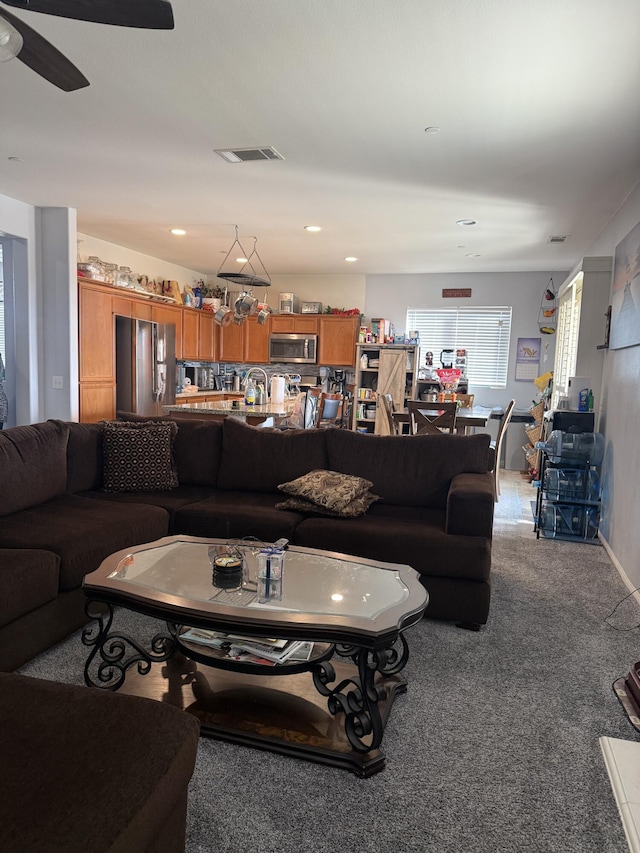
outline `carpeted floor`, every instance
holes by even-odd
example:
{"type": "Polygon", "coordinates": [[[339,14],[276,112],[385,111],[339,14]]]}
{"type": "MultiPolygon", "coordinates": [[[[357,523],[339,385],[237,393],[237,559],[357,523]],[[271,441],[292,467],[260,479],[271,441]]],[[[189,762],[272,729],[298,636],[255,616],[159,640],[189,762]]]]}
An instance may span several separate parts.
{"type": "MultiPolygon", "coordinates": [[[[203,738],[190,790],[187,853],[336,853],[413,853],[459,853],[625,853],[627,846],[598,744],[599,735],[639,740],[610,687],[640,656],[639,630],[617,630],[640,623],[639,608],[629,598],[608,622],[605,618],[628,592],[601,546],[534,539],[530,503],[534,491],[514,471],[501,478],[502,496],[497,506],[492,577],[493,589],[490,622],[480,633],[467,632],[448,624],[424,620],[408,633],[411,655],[406,671],[409,691],[397,699],[385,735],[386,769],[364,781],[347,772],[203,738]]],[[[23,668],[24,673],[81,683],[85,651],[77,634],[23,668]]],[[[134,630],[145,618],[120,611],[134,630]]]]}

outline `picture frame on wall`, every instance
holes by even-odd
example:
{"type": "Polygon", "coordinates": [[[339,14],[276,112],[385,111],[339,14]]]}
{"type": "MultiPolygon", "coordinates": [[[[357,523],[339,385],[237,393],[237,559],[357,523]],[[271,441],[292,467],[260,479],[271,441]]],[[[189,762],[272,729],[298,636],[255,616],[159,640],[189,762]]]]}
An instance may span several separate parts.
{"type": "Polygon", "coordinates": [[[640,222],[632,230],[616,247],[614,258],[611,316],[609,335],[609,349],[619,349],[639,345],[640,341],[640,222]]]}

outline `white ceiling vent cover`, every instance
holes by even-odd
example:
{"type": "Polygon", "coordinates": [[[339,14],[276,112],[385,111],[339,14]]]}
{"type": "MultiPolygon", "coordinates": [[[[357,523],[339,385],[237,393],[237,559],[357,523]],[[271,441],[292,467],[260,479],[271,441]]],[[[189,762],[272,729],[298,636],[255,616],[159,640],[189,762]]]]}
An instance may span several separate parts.
{"type": "Polygon", "coordinates": [[[233,163],[254,161],[267,160],[283,160],[285,159],[274,147],[264,147],[260,148],[214,149],[214,152],[227,161],[233,163]]]}

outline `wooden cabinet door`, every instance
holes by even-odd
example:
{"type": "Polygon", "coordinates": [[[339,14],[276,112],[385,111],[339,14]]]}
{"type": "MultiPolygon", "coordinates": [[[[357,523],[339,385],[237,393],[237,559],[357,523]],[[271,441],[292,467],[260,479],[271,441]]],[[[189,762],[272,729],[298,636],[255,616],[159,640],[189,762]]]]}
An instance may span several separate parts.
{"type": "Polygon", "coordinates": [[[294,332],[304,334],[318,334],[319,324],[319,320],[318,316],[294,316],[294,332]]]}
{"type": "Polygon", "coordinates": [[[245,346],[244,359],[246,362],[264,364],[269,362],[269,341],[270,329],[269,318],[262,326],[258,323],[256,318],[249,318],[245,323],[244,327],[245,337],[245,346]]]}
{"type": "Polygon", "coordinates": [[[152,318],[152,307],[150,303],[146,303],[132,299],[131,308],[131,315],[133,318],[150,321],[152,318]]]}
{"type": "Polygon", "coordinates": [[[79,294],[79,380],[100,380],[115,381],[114,323],[112,309],[112,292],[92,288],[81,284],[79,294]]]}
{"type": "Polygon", "coordinates": [[[183,357],[182,337],[182,319],[183,309],[165,305],[160,305],[152,304],[152,314],[151,319],[155,322],[166,324],[173,324],[175,327],[175,340],[176,358],[179,359],[183,357]]]}
{"type": "Polygon", "coordinates": [[[275,333],[317,334],[319,325],[319,315],[304,315],[282,314],[280,315],[271,315],[271,331],[275,333]]]}
{"type": "Polygon", "coordinates": [[[116,389],[115,382],[108,384],[80,384],[80,423],[94,423],[104,419],[111,420],[115,418],[116,412],[116,389]]]}
{"type": "Polygon", "coordinates": [[[355,350],[357,331],[359,320],[358,316],[334,316],[328,315],[319,317],[318,365],[350,366],[355,364],[355,350]]]}
{"type": "Polygon", "coordinates": [[[271,315],[270,319],[271,323],[271,331],[274,333],[294,333],[294,315],[288,314],[280,314],[278,315],[271,315]]]}
{"type": "Polygon", "coordinates": [[[244,342],[245,338],[244,331],[244,325],[238,325],[234,323],[220,329],[219,340],[219,360],[230,362],[242,362],[244,359],[244,342]]]}
{"type": "Polygon", "coordinates": [[[204,311],[200,310],[198,317],[198,356],[200,360],[213,361],[215,357],[214,336],[215,331],[214,317],[212,312],[204,311]]]}
{"type": "Polygon", "coordinates": [[[182,328],[182,358],[188,359],[198,360],[199,356],[198,345],[198,336],[199,330],[198,313],[196,309],[184,309],[182,319],[183,323],[182,328]]]}

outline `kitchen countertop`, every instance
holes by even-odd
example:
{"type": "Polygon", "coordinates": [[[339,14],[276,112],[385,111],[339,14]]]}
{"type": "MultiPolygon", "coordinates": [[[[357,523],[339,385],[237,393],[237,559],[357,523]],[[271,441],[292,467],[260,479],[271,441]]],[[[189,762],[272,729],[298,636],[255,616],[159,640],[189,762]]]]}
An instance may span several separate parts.
{"type": "Polygon", "coordinates": [[[243,392],[236,391],[238,392],[211,389],[203,389],[196,392],[176,392],[176,399],[183,399],[192,398],[196,400],[205,396],[221,396],[231,394],[239,395],[243,392]]]}
{"type": "MultiPolygon", "coordinates": [[[[199,403],[163,406],[163,412],[176,412],[195,411],[199,414],[225,416],[232,415],[259,417],[265,419],[269,417],[281,418],[291,413],[295,403],[295,398],[285,399],[284,404],[278,405],[268,402],[264,404],[249,406],[240,401],[238,406],[234,408],[232,400],[221,400],[217,402],[203,402],[199,403]]],[[[198,396],[193,393],[187,396],[198,396]]]]}

